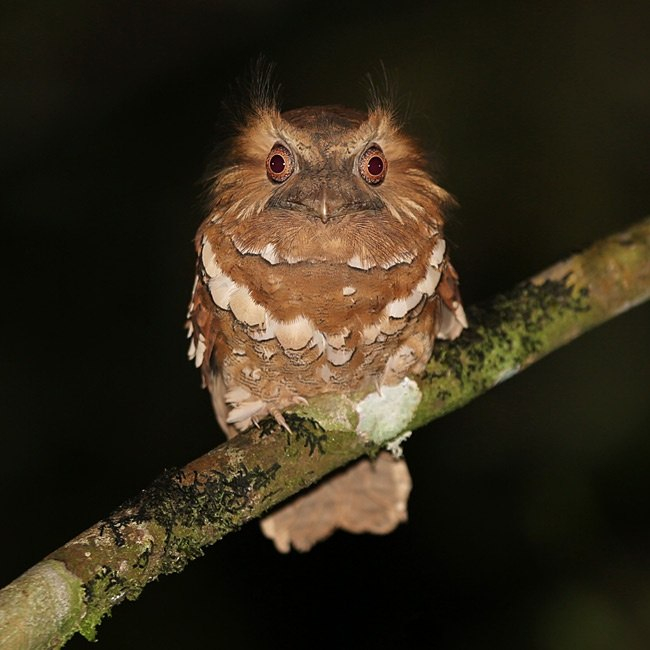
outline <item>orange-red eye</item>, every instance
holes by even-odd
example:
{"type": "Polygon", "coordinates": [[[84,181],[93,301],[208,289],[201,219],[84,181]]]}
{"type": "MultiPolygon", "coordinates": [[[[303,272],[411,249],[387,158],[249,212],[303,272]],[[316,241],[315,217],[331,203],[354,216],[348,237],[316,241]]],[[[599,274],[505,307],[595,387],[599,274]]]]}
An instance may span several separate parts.
{"type": "Polygon", "coordinates": [[[382,150],[377,145],[373,145],[366,150],[359,159],[359,172],[362,178],[369,184],[379,184],[384,180],[387,170],[388,162],[382,150]]]}
{"type": "Polygon", "coordinates": [[[284,146],[280,144],[276,144],[269,153],[266,160],[266,169],[269,179],[277,183],[281,183],[287,180],[292,174],[294,170],[294,160],[290,151],[284,146]]]}

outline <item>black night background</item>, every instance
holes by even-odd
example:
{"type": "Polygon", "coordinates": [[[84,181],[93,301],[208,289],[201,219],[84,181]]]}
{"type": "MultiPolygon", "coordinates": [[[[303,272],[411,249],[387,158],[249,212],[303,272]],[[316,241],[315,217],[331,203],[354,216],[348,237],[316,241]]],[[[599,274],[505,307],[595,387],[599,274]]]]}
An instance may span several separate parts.
{"type": "MultiPolygon", "coordinates": [[[[650,4],[638,2],[423,2],[305,3],[292,0],[105,2],[14,0],[0,8],[1,319],[0,324],[0,587],[149,484],[165,468],[181,465],[222,442],[197,370],[187,361],[184,317],[193,278],[195,230],[202,218],[199,180],[216,140],[220,103],[235,80],[261,52],[276,63],[285,108],[328,103],[365,106],[364,75],[385,66],[395,73],[409,109],[409,126],[435,157],[440,182],[461,203],[447,227],[466,305],[483,300],[650,213],[650,4]]],[[[222,647],[232,643],[245,648],[384,647],[586,649],[641,649],[650,647],[650,304],[614,319],[456,412],[415,433],[404,449],[414,478],[409,523],[387,537],[336,535],[307,554],[278,555],[253,522],[215,545],[185,570],[148,586],[137,602],[120,604],[98,629],[101,649],[222,647]]],[[[88,648],[86,640],[75,636],[67,648],[88,648]]]]}

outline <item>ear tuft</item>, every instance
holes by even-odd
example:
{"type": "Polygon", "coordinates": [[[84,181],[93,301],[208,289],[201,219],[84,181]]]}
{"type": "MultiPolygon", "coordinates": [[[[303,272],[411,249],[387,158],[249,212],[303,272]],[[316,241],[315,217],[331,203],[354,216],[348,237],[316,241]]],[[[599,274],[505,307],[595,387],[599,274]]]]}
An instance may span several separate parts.
{"type": "Polygon", "coordinates": [[[398,127],[401,125],[408,108],[406,99],[400,96],[396,72],[387,70],[383,62],[380,62],[379,68],[376,74],[368,73],[365,78],[368,95],[368,114],[380,114],[398,127]]]}
{"type": "Polygon", "coordinates": [[[248,93],[249,110],[254,113],[275,113],[279,112],[279,103],[278,98],[280,90],[280,86],[275,77],[275,63],[269,61],[261,54],[256,61],[252,62],[248,81],[245,87],[248,93]]]}
{"type": "Polygon", "coordinates": [[[251,62],[248,74],[236,80],[235,86],[231,90],[224,106],[230,115],[233,123],[239,128],[249,123],[251,119],[279,114],[279,103],[278,98],[280,90],[280,85],[275,78],[275,64],[267,59],[263,54],[251,62]]]}

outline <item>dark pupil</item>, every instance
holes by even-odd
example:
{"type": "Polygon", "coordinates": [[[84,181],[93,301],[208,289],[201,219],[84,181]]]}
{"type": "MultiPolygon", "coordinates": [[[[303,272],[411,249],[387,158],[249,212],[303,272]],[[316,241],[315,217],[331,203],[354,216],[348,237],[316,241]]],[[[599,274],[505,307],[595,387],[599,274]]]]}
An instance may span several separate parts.
{"type": "Polygon", "coordinates": [[[384,166],[382,159],[378,156],[374,156],[367,162],[367,168],[370,175],[374,176],[378,176],[382,173],[384,166]]]}
{"type": "Polygon", "coordinates": [[[272,156],[269,163],[269,167],[274,174],[281,174],[285,169],[286,166],[283,155],[277,154],[272,156]]]}

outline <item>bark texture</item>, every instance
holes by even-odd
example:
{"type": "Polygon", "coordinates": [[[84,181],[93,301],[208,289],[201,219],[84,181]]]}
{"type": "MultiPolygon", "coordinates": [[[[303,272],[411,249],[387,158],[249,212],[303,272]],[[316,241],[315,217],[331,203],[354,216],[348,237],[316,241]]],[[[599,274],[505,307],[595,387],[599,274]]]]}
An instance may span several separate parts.
{"type": "Polygon", "coordinates": [[[650,297],[650,219],[645,219],[623,232],[596,243],[586,251],[557,264],[507,293],[469,311],[470,328],[456,341],[438,343],[422,378],[407,380],[382,396],[347,395],[325,396],[285,416],[292,433],[267,420],[260,429],[236,437],[180,469],[169,470],[136,497],[55,552],[0,591],[0,650],[60,647],[77,631],[91,640],[102,617],[124,598],[135,599],[146,584],[160,575],[182,570],[186,563],[202,553],[202,549],[337,468],[365,454],[373,455],[404,433],[452,411],[586,331],[650,297]],[[386,416],[372,417],[385,408],[386,416]]]}

